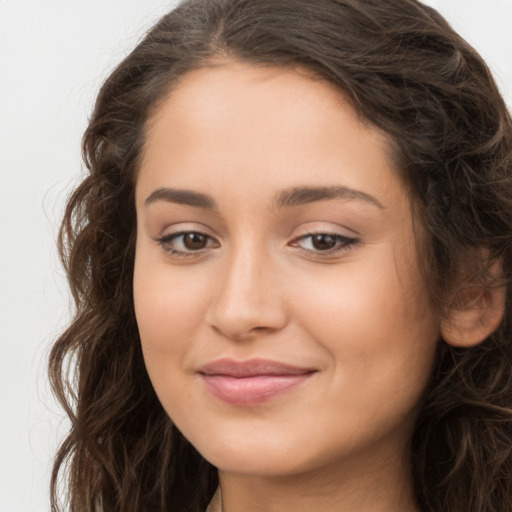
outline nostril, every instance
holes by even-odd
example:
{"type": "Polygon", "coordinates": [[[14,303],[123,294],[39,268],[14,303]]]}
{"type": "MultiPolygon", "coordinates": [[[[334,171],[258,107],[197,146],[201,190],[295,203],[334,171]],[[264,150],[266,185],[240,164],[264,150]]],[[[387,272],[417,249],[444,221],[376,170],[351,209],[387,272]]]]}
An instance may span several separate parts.
{"type": "MultiPolygon", "coordinates": [[[[288,318],[284,300],[274,287],[269,287],[255,270],[248,267],[247,260],[238,260],[238,266],[229,266],[229,275],[219,276],[220,284],[217,294],[212,299],[205,314],[205,321],[216,333],[233,340],[243,340],[248,337],[261,336],[279,330],[285,326],[288,318]]],[[[269,271],[266,278],[270,278],[271,272],[269,271]]]]}
{"type": "Polygon", "coordinates": [[[235,341],[243,341],[253,337],[253,335],[259,335],[272,332],[274,329],[269,327],[261,326],[257,326],[246,329],[237,329],[233,328],[231,329],[227,326],[220,327],[216,325],[211,325],[211,327],[215,332],[217,334],[235,341]]]}
{"type": "Polygon", "coordinates": [[[252,331],[258,331],[258,332],[260,331],[271,330],[267,327],[255,327],[250,330],[252,331]]]}

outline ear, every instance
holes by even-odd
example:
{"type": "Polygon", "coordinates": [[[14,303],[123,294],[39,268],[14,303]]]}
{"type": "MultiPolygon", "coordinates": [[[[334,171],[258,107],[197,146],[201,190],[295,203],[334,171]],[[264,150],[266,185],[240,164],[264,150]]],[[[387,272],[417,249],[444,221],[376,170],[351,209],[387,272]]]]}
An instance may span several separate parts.
{"type": "Polygon", "coordinates": [[[441,322],[441,336],[448,344],[457,347],[470,347],[479,344],[498,328],[504,316],[506,297],[506,285],[495,285],[501,275],[502,263],[494,263],[489,271],[489,285],[482,283],[470,283],[456,294],[447,315],[441,322]]]}

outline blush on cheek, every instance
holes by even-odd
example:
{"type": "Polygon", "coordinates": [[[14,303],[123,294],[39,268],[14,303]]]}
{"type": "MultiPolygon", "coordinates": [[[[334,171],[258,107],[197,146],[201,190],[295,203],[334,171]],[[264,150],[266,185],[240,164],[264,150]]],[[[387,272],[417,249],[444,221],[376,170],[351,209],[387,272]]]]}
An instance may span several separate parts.
{"type": "Polygon", "coordinates": [[[199,284],[194,284],[167,276],[164,272],[153,269],[152,274],[142,272],[136,273],[134,280],[134,298],[136,318],[144,351],[162,355],[172,352],[179,352],[185,349],[190,342],[196,327],[200,325],[201,320],[198,316],[202,310],[201,299],[205,293],[201,293],[199,284]]]}

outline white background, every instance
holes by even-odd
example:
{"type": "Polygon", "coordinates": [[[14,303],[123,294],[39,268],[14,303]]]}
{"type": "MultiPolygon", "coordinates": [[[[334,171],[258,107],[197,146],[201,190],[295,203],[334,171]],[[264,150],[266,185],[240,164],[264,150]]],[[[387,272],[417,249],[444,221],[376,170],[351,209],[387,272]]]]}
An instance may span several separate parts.
{"type": "MultiPolygon", "coordinates": [[[[52,455],[67,426],[62,413],[51,397],[46,381],[45,364],[50,345],[68,319],[69,301],[65,280],[55,251],[55,238],[65,199],[80,174],[80,139],[98,87],[111,69],[136,43],[148,27],[175,3],[167,0],[0,0],[0,400],[0,512],[45,512],[49,510],[47,489],[52,455]]],[[[480,51],[493,70],[508,104],[512,108],[512,0],[429,0],[429,4],[439,9],[462,35],[480,51]]]]}

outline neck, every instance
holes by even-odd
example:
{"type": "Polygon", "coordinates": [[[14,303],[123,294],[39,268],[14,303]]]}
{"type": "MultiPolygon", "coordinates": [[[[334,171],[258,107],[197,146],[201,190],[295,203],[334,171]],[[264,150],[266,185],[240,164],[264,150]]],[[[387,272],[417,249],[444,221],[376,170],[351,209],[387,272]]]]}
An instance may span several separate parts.
{"type": "Polygon", "coordinates": [[[374,459],[370,465],[361,461],[347,461],[341,466],[338,462],[335,467],[324,467],[320,470],[311,471],[287,476],[258,476],[235,473],[219,472],[219,477],[222,496],[222,512],[316,512],[320,510],[324,512],[419,512],[414,496],[408,454],[399,457],[374,459]]]}

